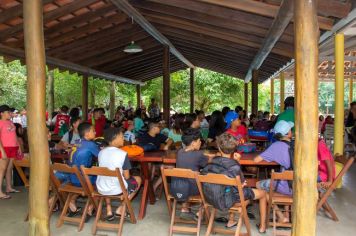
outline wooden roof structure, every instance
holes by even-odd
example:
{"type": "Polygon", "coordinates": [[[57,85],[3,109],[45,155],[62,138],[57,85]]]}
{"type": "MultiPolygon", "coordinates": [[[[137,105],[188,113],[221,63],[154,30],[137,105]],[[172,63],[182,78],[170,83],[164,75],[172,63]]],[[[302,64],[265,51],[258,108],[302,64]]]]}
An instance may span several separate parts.
{"type": "MultiPolygon", "coordinates": [[[[43,20],[47,62],[51,66],[75,72],[110,75],[113,79],[120,78],[127,83],[144,82],[162,75],[163,44],[169,44],[171,53],[170,66],[171,72],[194,66],[200,67],[244,79],[251,69],[253,64],[259,67],[259,82],[263,82],[294,57],[294,35],[292,17],[288,14],[287,4],[289,0],[252,0],[129,0],[43,0],[44,10],[43,20]],[[142,53],[128,54],[123,52],[124,47],[128,45],[133,40],[144,49],[142,53]],[[134,9],[118,8],[127,3],[134,9]],[[151,28],[144,24],[139,20],[148,21],[151,28]],[[279,11],[281,7],[286,7],[283,12],[279,11]],[[271,43],[271,39],[276,41],[271,43]]],[[[23,58],[24,43],[22,9],[22,0],[1,0],[0,5],[0,54],[8,60],[23,58]]],[[[349,0],[318,0],[318,22],[322,33],[331,29],[337,21],[347,16],[353,6],[349,0]]]]}

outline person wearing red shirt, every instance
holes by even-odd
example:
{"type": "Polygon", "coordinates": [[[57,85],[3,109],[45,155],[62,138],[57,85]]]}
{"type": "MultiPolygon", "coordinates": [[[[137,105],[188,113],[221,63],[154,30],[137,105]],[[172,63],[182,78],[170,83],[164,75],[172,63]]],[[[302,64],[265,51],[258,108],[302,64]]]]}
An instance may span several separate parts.
{"type": "Polygon", "coordinates": [[[243,125],[242,124],[238,114],[234,111],[229,111],[226,115],[225,117],[227,133],[231,134],[239,143],[243,143],[247,141],[248,139],[248,132],[247,128],[243,125]]]}
{"type": "Polygon", "coordinates": [[[66,106],[62,106],[60,110],[60,113],[55,116],[52,121],[55,125],[53,134],[59,134],[59,132],[62,126],[65,125],[69,128],[70,126],[70,117],[68,114],[69,108],[66,106]]]}
{"type": "Polygon", "coordinates": [[[103,135],[104,130],[106,123],[106,118],[104,114],[105,113],[103,109],[104,108],[95,108],[93,112],[92,118],[87,121],[95,127],[96,137],[102,137],[103,135]]]}

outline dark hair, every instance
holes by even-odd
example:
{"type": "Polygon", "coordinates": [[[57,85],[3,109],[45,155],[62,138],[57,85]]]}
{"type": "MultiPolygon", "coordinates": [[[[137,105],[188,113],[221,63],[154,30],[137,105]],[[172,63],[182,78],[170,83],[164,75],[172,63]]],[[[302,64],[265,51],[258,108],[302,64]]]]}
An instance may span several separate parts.
{"type": "Polygon", "coordinates": [[[199,129],[189,128],[183,132],[182,139],[182,141],[184,145],[189,146],[192,142],[197,140],[201,138],[201,134],[199,129]]]}
{"type": "Polygon", "coordinates": [[[225,131],[225,125],[226,127],[225,121],[223,115],[221,111],[220,111],[217,110],[212,113],[211,118],[209,124],[209,129],[214,129],[216,132],[217,136],[221,134],[225,131]]]}
{"type": "Polygon", "coordinates": [[[197,120],[197,115],[194,113],[190,113],[192,114],[187,114],[185,118],[185,121],[183,127],[184,130],[190,128],[194,121],[197,120]]]}
{"type": "Polygon", "coordinates": [[[284,137],[283,136],[281,133],[278,133],[274,134],[273,138],[277,140],[278,141],[282,141],[280,140],[284,137]]]}
{"type": "Polygon", "coordinates": [[[184,126],[185,119],[185,115],[183,114],[177,114],[174,121],[173,129],[174,129],[176,133],[182,133],[182,130],[184,126]]]}
{"type": "Polygon", "coordinates": [[[101,109],[99,108],[95,108],[93,111],[93,113],[95,113],[101,111],[101,109]]]}
{"type": "Polygon", "coordinates": [[[141,108],[137,108],[135,112],[135,117],[141,118],[142,113],[142,109],[141,108]]]}
{"type": "Polygon", "coordinates": [[[69,107],[65,105],[63,106],[59,109],[63,112],[67,113],[69,109],[69,107]]]}
{"type": "Polygon", "coordinates": [[[87,122],[85,122],[81,123],[78,127],[78,130],[80,138],[84,138],[85,134],[90,131],[90,130],[92,126],[91,124],[87,122]]]}
{"type": "Polygon", "coordinates": [[[111,128],[104,130],[104,138],[107,143],[109,143],[113,141],[117,136],[123,133],[122,129],[118,128],[111,128]]]}
{"type": "Polygon", "coordinates": [[[72,117],[70,120],[70,126],[73,127],[74,123],[75,123],[79,120],[81,120],[81,117],[72,117]]]}
{"type": "Polygon", "coordinates": [[[235,112],[238,113],[241,111],[243,111],[243,108],[240,106],[236,106],[235,108],[235,112]]]}
{"type": "Polygon", "coordinates": [[[159,123],[157,122],[150,122],[148,125],[148,130],[149,132],[152,128],[156,127],[159,127],[159,123]]]}
{"type": "Polygon", "coordinates": [[[286,98],[284,102],[284,104],[285,108],[290,107],[294,107],[294,97],[292,96],[290,96],[286,98]]]}
{"type": "Polygon", "coordinates": [[[224,133],[217,137],[217,145],[220,150],[225,154],[231,154],[235,152],[236,151],[237,143],[236,139],[230,134],[228,133],[224,133]]]}
{"type": "Polygon", "coordinates": [[[80,115],[80,111],[78,107],[75,107],[71,109],[69,113],[69,115],[72,119],[75,118],[79,117],[80,115]]]}
{"type": "Polygon", "coordinates": [[[105,113],[105,109],[101,107],[102,108],[98,108],[98,110],[102,112],[104,115],[105,113]]]}
{"type": "Polygon", "coordinates": [[[269,118],[270,112],[266,111],[263,113],[263,118],[269,118]]]}
{"type": "Polygon", "coordinates": [[[197,117],[198,116],[202,114],[205,115],[204,111],[202,110],[196,110],[197,117]]]}
{"type": "Polygon", "coordinates": [[[224,108],[223,106],[222,113],[225,118],[225,116],[231,109],[230,108],[230,107],[225,106],[224,108]]]}

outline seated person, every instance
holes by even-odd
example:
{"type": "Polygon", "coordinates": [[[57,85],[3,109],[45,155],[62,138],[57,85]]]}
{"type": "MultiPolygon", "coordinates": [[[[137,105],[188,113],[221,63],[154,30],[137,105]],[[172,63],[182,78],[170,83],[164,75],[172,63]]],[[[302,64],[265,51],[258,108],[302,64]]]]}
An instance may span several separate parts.
{"type": "Polygon", "coordinates": [[[225,117],[227,133],[231,134],[239,143],[243,143],[247,141],[248,139],[248,132],[247,128],[243,125],[242,124],[238,114],[234,111],[229,111],[226,115],[225,117]]]}
{"type": "Polygon", "coordinates": [[[145,133],[141,135],[138,139],[138,145],[142,147],[145,151],[160,150],[160,148],[161,144],[165,144],[164,148],[162,149],[167,150],[168,150],[170,145],[172,144],[172,141],[162,134],[160,134],[160,127],[159,123],[153,122],[151,122],[148,127],[148,132],[145,133]]]}
{"type": "MultiPolygon", "coordinates": [[[[121,173],[124,180],[124,184],[127,190],[130,199],[132,199],[136,194],[141,184],[141,178],[138,176],[130,176],[131,165],[126,152],[120,149],[124,143],[124,138],[123,134],[121,130],[117,128],[111,128],[104,131],[104,137],[109,146],[100,151],[98,159],[99,165],[101,167],[106,167],[111,170],[116,170],[114,169],[119,168],[121,173]]],[[[96,183],[97,189],[100,194],[109,196],[118,195],[122,193],[118,178],[116,177],[98,176],[96,183]]],[[[114,220],[115,215],[120,217],[122,213],[122,206],[118,207],[114,215],[112,211],[110,200],[109,198],[106,198],[107,213],[106,220],[110,221],[114,220]]]]}
{"type": "MultiPolygon", "coordinates": [[[[94,127],[90,123],[84,122],[78,126],[79,135],[81,139],[77,145],[76,143],[76,148],[73,149],[70,160],[71,166],[76,166],[80,171],[80,166],[82,165],[87,168],[91,168],[93,164],[93,158],[98,156],[99,152],[99,148],[93,141],[95,138],[95,131],[94,127]]],[[[75,174],[70,174],[70,182],[75,186],[80,187],[81,185],[79,180],[75,174]]],[[[93,206],[90,206],[88,215],[92,215],[93,206]]],[[[96,178],[92,177],[90,179],[94,185],[96,181],[96,178]]],[[[78,196],[75,196],[72,200],[73,204],[78,196]]]]}
{"type": "MultiPolygon", "coordinates": [[[[292,133],[292,129],[295,123],[281,120],[276,123],[274,128],[275,134],[274,138],[277,140],[263,152],[261,154],[254,158],[254,161],[258,163],[264,160],[268,162],[277,162],[281,167],[280,172],[293,169],[293,148],[291,145],[292,133]]],[[[288,181],[275,181],[275,191],[282,194],[287,195],[292,195],[292,189],[288,181]]],[[[256,184],[257,188],[258,188],[269,192],[270,186],[270,179],[265,180],[260,181],[256,184]]],[[[283,215],[281,211],[277,211],[277,216],[280,222],[286,223],[289,222],[289,215],[287,214],[283,215]]]]}
{"type": "Polygon", "coordinates": [[[61,149],[66,149],[71,147],[77,142],[80,140],[79,132],[78,131],[78,127],[81,122],[81,118],[79,117],[75,117],[70,120],[71,129],[66,133],[64,135],[58,145],[58,148],[61,149]]]}
{"type": "MultiPolygon", "coordinates": [[[[185,148],[178,150],[177,156],[176,167],[179,168],[190,169],[194,171],[199,171],[208,164],[208,158],[203,151],[200,151],[201,143],[201,135],[199,129],[187,128],[189,129],[185,130],[182,136],[182,141],[185,146],[185,148]]],[[[181,211],[180,218],[187,220],[191,220],[195,218],[195,216],[191,211],[190,213],[189,204],[185,202],[188,198],[192,196],[199,195],[199,191],[197,186],[195,180],[187,179],[173,178],[171,185],[171,191],[174,197],[179,201],[183,201],[181,211]]]]}
{"type": "MultiPolygon", "coordinates": [[[[219,154],[201,171],[203,175],[204,174],[211,173],[224,174],[231,178],[238,176],[240,176],[243,184],[243,188],[244,196],[245,200],[259,200],[260,222],[257,226],[260,233],[264,233],[266,230],[266,219],[267,201],[266,192],[263,190],[246,187],[246,182],[243,175],[239,161],[242,155],[235,153],[237,145],[235,139],[232,135],[227,133],[223,133],[223,134],[217,137],[217,145],[219,150],[219,154]],[[221,170],[223,171],[216,171],[221,170]]],[[[208,202],[210,197],[211,204],[214,205],[213,203],[215,198],[210,193],[208,185],[203,185],[203,190],[206,198],[208,202]]],[[[237,223],[234,218],[234,214],[232,212],[229,216],[229,220],[226,226],[228,228],[235,227],[237,223]]],[[[233,203],[238,203],[240,199],[237,188],[233,188],[231,190],[234,194],[231,199],[233,203]]]]}
{"type": "MultiPolygon", "coordinates": [[[[130,143],[131,144],[135,144],[136,142],[136,137],[134,133],[132,132],[134,129],[134,124],[132,120],[129,120],[127,121],[128,125],[127,129],[124,134],[124,139],[125,141],[130,143]]],[[[105,135],[105,132],[104,133],[105,135]]]]}
{"type": "Polygon", "coordinates": [[[334,159],[331,153],[324,140],[323,139],[319,139],[318,146],[318,179],[319,187],[326,189],[330,186],[335,178],[335,164],[334,159]]]}
{"type": "Polygon", "coordinates": [[[262,119],[257,121],[254,126],[253,129],[257,131],[269,131],[271,128],[271,122],[269,120],[270,113],[266,111],[266,112],[263,113],[263,117],[262,119]]]}

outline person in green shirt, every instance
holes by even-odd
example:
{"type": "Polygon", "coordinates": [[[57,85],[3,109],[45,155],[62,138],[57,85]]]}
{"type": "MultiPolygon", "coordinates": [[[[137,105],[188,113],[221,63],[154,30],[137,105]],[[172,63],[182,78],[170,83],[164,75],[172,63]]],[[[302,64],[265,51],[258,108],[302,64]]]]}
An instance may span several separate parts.
{"type": "Polygon", "coordinates": [[[284,112],[283,112],[278,115],[278,118],[277,122],[281,120],[292,122],[294,123],[295,122],[294,109],[294,97],[290,96],[285,99],[284,104],[285,109],[284,112]]]}

